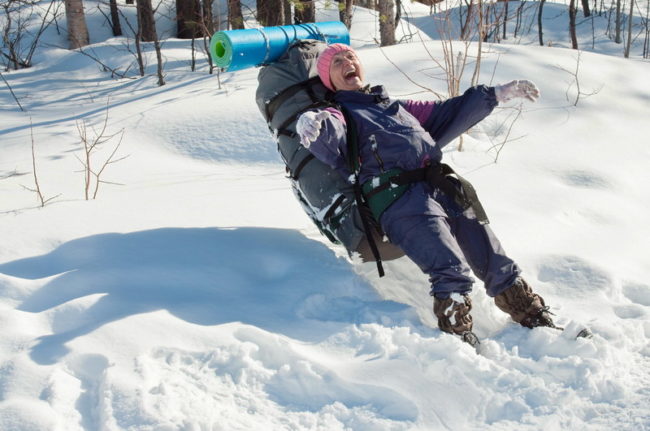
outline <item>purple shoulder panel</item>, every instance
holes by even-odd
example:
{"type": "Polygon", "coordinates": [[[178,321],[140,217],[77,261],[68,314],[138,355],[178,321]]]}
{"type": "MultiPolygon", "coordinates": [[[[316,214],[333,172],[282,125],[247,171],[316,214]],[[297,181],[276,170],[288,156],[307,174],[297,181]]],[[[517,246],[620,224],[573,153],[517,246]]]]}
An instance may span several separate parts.
{"type": "Polygon", "coordinates": [[[435,102],[431,101],[426,101],[404,100],[403,105],[408,112],[412,115],[423,125],[429,118],[433,109],[435,102]]]}

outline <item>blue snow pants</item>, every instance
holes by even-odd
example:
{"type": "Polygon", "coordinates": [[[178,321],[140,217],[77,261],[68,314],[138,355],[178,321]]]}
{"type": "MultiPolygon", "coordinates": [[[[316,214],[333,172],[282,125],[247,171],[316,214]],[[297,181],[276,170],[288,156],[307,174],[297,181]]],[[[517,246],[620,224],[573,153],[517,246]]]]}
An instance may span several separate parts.
{"type": "Polygon", "coordinates": [[[383,230],[391,242],[401,247],[405,254],[419,266],[422,271],[430,276],[431,294],[442,299],[446,298],[452,293],[470,293],[474,281],[471,272],[483,282],[489,296],[494,297],[512,285],[521,271],[515,262],[507,256],[500,243],[488,225],[482,225],[475,219],[472,208],[464,211],[455,203],[454,199],[422,182],[411,184],[408,191],[388,208],[382,215],[380,221],[383,230]]]}

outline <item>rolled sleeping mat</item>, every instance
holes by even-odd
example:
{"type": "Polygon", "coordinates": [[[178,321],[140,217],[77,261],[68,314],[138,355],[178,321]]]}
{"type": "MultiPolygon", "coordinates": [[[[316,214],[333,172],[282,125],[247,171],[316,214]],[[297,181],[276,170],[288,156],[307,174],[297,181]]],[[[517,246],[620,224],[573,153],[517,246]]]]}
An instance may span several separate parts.
{"type": "Polygon", "coordinates": [[[324,22],[259,28],[222,31],[216,33],[211,37],[210,52],[214,64],[227,71],[234,71],[271,63],[280,58],[289,46],[295,41],[303,39],[312,39],[321,40],[329,44],[340,43],[349,45],[350,39],[347,27],[340,21],[324,22]]]}

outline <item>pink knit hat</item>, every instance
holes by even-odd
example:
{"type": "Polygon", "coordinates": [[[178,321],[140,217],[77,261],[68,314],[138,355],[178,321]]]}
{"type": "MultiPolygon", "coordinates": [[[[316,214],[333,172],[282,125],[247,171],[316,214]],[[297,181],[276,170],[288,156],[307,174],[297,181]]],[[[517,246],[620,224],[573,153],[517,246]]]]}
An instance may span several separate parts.
{"type": "Polygon", "coordinates": [[[317,68],[320,79],[327,88],[333,91],[336,91],[331,83],[330,76],[330,67],[333,56],[340,52],[348,51],[355,52],[350,46],[340,43],[336,43],[328,46],[325,50],[320,53],[317,63],[317,68]]]}

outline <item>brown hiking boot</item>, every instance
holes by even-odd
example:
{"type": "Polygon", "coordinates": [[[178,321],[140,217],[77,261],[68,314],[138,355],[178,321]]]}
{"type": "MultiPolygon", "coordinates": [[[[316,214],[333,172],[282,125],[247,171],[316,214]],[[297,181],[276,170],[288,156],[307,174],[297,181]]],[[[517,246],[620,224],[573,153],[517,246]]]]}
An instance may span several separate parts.
{"type": "Polygon", "coordinates": [[[438,326],[442,331],[458,335],[466,342],[475,347],[480,342],[472,331],[473,323],[472,317],[470,313],[472,306],[470,296],[454,293],[448,298],[444,299],[440,299],[434,296],[433,310],[435,315],[438,319],[438,326]]]}
{"type": "Polygon", "coordinates": [[[544,299],[533,291],[523,278],[517,278],[516,282],[510,287],[494,298],[496,305],[503,311],[509,314],[513,320],[528,328],[541,327],[548,327],[557,328],[552,319],[549,311],[549,307],[545,306],[544,299]]]}

